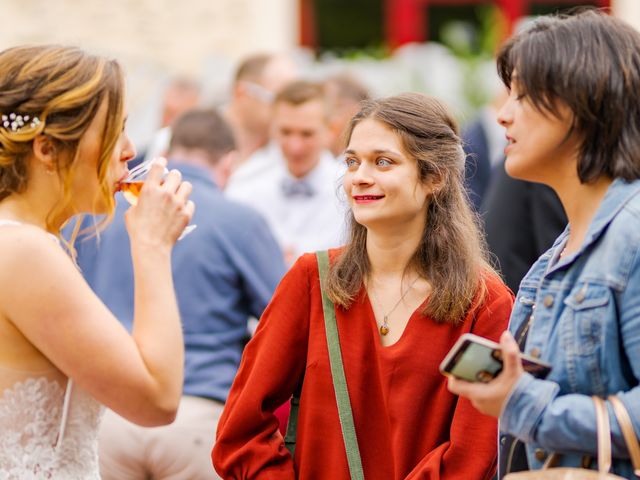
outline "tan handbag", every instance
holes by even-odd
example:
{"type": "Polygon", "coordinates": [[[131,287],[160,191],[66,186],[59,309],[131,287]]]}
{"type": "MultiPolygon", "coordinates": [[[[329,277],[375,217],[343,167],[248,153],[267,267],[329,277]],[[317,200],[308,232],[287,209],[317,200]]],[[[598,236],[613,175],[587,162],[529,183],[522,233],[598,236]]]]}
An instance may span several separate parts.
{"type": "MultiPolygon", "coordinates": [[[[623,477],[609,473],[611,466],[611,434],[608,414],[604,400],[599,397],[593,396],[596,411],[598,458],[598,471],[574,467],[566,467],[552,468],[559,458],[557,454],[550,455],[541,470],[511,473],[505,476],[503,480],[624,480],[623,477]]],[[[609,397],[626,442],[636,476],[640,474],[640,447],[628,413],[621,400],[614,396],[609,397]]]]}

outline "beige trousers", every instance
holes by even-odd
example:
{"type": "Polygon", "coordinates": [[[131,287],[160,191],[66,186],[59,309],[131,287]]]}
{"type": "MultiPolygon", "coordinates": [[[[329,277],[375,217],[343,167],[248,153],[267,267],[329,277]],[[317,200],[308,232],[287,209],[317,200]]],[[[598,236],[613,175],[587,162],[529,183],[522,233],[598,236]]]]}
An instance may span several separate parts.
{"type": "Polygon", "coordinates": [[[175,422],[167,426],[150,428],[141,427],[131,423],[109,410],[105,412],[99,436],[100,472],[104,480],[185,480],[220,479],[212,467],[211,453],[218,421],[223,409],[223,404],[207,399],[185,396],[181,401],[175,422]]]}

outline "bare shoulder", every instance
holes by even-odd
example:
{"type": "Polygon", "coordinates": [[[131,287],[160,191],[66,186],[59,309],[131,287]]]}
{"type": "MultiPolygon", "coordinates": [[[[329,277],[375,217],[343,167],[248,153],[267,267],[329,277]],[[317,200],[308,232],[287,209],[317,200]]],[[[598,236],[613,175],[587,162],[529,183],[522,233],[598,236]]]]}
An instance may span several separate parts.
{"type": "Polygon", "coordinates": [[[0,228],[0,262],[5,265],[24,262],[32,263],[36,260],[51,256],[66,260],[73,265],[70,259],[54,236],[37,227],[23,224],[24,225],[5,225],[0,228]]]}
{"type": "Polygon", "coordinates": [[[59,282],[65,277],[60,275],[79,275],[73,263],[70,258],[53,236],[34,226],[24,225],[9,226],[5,225],[0,228],[0,300],[7,295],[11,295],[15,289],[28,287],[30,291],[34,291],[40,285],[46,285],[48,279],[59,282]]]}

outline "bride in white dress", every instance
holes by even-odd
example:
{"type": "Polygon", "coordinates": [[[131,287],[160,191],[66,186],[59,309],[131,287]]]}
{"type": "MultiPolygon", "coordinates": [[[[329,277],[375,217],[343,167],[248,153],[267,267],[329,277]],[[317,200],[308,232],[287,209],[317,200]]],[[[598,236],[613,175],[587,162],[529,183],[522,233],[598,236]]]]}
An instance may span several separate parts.
{"type": "Polygon", "coordinates": [[[192,216],[194,204],[187,200],[192,187],[172,171],[165,178],[163,161],[153,166],[137,204],[126,215],[135,274],[135,321],[131,336],[88,287],[59,238],[60,228],[74,215],[81,213],[111,213],[114,205],[113,193],[127,171],[126,164],[136,153],[125,131],[124,82],[120,66],[115,61],[89,55],[76,48],[46,46],[14,48],[0,52],[0,479],[98,479],[97,433],[103,404],[133,422],[148,426],[170,423],[175,416],[182,388],[183,342],[170,268],[171,248],[192,216]]]}

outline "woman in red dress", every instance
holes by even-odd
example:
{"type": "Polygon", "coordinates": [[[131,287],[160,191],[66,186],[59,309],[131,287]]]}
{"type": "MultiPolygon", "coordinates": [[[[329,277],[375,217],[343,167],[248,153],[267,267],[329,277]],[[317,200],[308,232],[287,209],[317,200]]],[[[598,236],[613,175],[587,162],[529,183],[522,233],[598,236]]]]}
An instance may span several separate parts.
{"type": "MultiPolygon", "coordinates": [[[[485,249],[463,187],[464,156],[456,124],[444,106],[435,99],[418,94],[405,94],[365,103],[348,128],[344,188],[351,207],[349,240],[343,248],[330,251],[330,267],[326,282],[328,295],[334,303],[343,361],[364,478],[369,479],[490,479],[495,472],[497,421],[478,413],[469,402],[450,393],[437,367],[459,336],[469,331],[496,341],[507,324],[513,296],[487,264],[485,249]]],[[[212,456],[216,470],[224,478],[294,479],[350,478],[330,369],[316,256],[309,254],[302,256],[283,279],[246,350],[219,426],[212,456]],[[291,456],[283,443],[273,411],[290,397],[301,382],[302,386],[295,455],[291,456]]]]}

